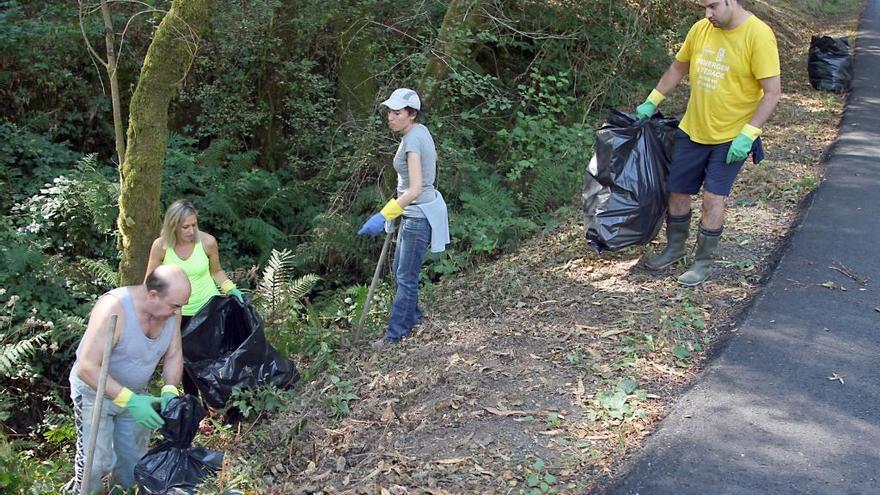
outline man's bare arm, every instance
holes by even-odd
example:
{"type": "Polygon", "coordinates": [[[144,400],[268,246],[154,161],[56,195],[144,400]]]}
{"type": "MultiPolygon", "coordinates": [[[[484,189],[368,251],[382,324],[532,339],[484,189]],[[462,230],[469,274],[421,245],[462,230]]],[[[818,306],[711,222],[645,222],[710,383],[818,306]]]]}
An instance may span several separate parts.
{"type": "MultiPolygon", "coordinates": [[[[100,298],[92,310],[86,332],[83,337],[83,345],[81,354],[78,361],[78,375],[80,379],[94,389],[97,388],[105,345],[108,337],[108,323],[112,314],[118,314],[118,318],[114,337],[113,348],[118,343],[123,326],[121,305],[114,297],[106,295],[100,298]]],[[[108,374],[103,394],[110,399],[115,398],[123,388],[113,377],[108,374]]]]}
{"type": "Polygon", "coordinates": [[[656,88],[661,94],[667,97],[672,93],[680,82],[689,71],[689,63],[676,60],[675,59],[658,82],[656,88]]]}
{"type": "Polygon", "coordinates": [[[750,120],[749,124],[759,129],[763,126],[770,117],[775,109],[781,97],[782,92],[781,85],[781,76],[773,76],[775,77],[764,78],[759,80],[765,93],[760,101],[757,109],[750,120]]]}
{"type": "Polygon", "coordinates": [[[183,370],[183,356],[180,324],[181,319],[178,315],[175,331],[168,349],[163,359],[163,366],[162,371],[164,383],[168,385],[178,386],[181,382],[183,370]]]}

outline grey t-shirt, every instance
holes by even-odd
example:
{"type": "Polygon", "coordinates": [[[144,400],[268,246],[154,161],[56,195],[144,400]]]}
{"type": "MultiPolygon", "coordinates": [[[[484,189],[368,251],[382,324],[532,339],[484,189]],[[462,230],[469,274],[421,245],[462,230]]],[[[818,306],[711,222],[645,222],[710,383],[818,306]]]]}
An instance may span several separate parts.
{"type": "MultiPolygon", "coordinates": [[[[177,316],[168,317],[159,335],[153,340],[144,334],[134,305],[133,294],[134,287],[119,287],[106,293],[119,301],[122,307],[123,317],[123,326],[121,335],[109,358],[109,374],[121,385],[130,389],[136,393],[144,393],[159,362],[170,347],[177,324],[177,316]]],[[[70,374],[71,384],[78,373],[76,364],[82,356],[83,344],[81,340],[76,351],[77,360],[70,374]]]]}
{"type": "Polygon", "coordinates": [[[404,215],[414,217],[425,217],[419,208],[412,206],[433,201],[436,197],[434,185],[436,174],[436,151],[433,139],[429,131],[424,125],[417,123],[405,134],[393,159],[393,165],[398,177],[397,190],[398,197],[406,192],[409,187],[409,175],[407,161],[407,153],[412,152],[420,155],[422,170],[422,194],[404,209],[404,215]]]}

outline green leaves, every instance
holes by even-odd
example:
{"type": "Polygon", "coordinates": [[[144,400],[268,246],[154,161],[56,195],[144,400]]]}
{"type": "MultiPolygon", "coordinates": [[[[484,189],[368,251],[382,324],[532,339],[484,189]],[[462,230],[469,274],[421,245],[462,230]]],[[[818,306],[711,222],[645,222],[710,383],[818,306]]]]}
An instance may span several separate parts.
{"type": "Polygon", "coordinates": [[[537,228],[536,224],[530,220],[521,216],[519,207],[509,189],[504,186],[497,177],[480,179],[472,191],[461,192],[462,211],[459,215],[460,220],[450,225],[452,237],[469,241],[471,254],[476,255],[488,254],[512,245],[518,240],[537,228]]]}
{"type": "Polygon", "coordinates": [[[637,384],[634,380],[628,379],[623,379],[618,384],[618,389],[623,392],[627,394],[631,394],[635,392],[637,388],[637,384]]]}
{"type": "Polygon", "coordinates": [[[524,468],[523,472],[525,484],[525,489],[519,492],[524,495],[540,495],[558,493],[554,486],[558,479],[552,474],[546,471],[546,467],[544,461],[540,458],[536,458],[530,467],[524,468]]]}
{"type": "Polygon", "coordinates": [[[610,417],[617,419],[623,419],[624,415],[630,412],[631,409],[626,404],[628,394],[621,390],[616,390],[612,391],[604,390],[597,393],[596,398],[600,405],[604,407],[610,417]]]}
{"type": "Polygon", "coordinates": [[[281,389],[272,385],[268,385],[259,388],[247,389],[243,389],[237,388],[233,389],[230,401],[231,407],[236,408],[246,419],[265,414],[270,414],[282,411],[289,405],[294,396],[294,391],[281,389]]]}
{"type": "Polygon", "coordinates": [[[553,75],[545,75],[534,69],[529,75],[529,84],[519,84],[518,89],[522,98],[515,108],[512,128],[498,130],[495,136],[503,150],[501,165],[507,179],[513,187],[518,202],[532,220],[546,222],[550,211],[559,207],[579,188],[583,158],[589,154],[593,134],[591,129],[580,123],[569,123],[569,112],[578,105],[571,91],[571,82],[566,72],[553,75]]]}
{"type": "Polygon", "coordinates": [[[360,398],[353,393],[351,383],[342,379],[335,375],[330,375],[329,380],[336,391],[325,398],[325,403],[330,407],[330,415],[334,417],[339,418],[346,416],[350,413],[350,409],[349,402],[360,398]]]}
{"type": "Polygon", "coordinates": [[[690,358],[691,352],[682,345],[679,345],[674,348],[672,352],[675,357],[679,359],[685,359],[690,358]]]}
{"type": "Polygon", "coordinates": [[[592,404],[590,416],[593,420],[604,419],[623,421],[631,421],[637,419],[643,419],[647,416],[643,409],[638,408],[638,404],[646,399],[646,392],[638,388],[638,384],[633,379],[621,379],[613,389],[604,389],[597,392],[592,404]]]}
{"type": "Polygon", "coordinates": [[[702,351],[703,345],[697,342],[685,341],[673,348],[671,352],[675,360],[676,367],[688,367],[692,365],[692,361],[693,353],[696,352],[702,351]]]}

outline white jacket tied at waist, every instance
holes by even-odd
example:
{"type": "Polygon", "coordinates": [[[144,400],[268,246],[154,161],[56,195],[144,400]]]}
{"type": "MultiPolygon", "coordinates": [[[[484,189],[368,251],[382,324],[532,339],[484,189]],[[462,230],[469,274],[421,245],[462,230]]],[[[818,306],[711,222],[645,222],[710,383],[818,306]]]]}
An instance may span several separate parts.
{"type": "MultiPolygon", "coordinates": [[[[426,203],[412,204],[410,206],[419,208],[427,219],[430,225],[432,230],[430,246],[430,251],[436,253],[445,251],[445,246],[451,242],[449,232],[447,206],[444,199],[439,191],[435,191],[436,196],[434,200],[426,203]]],[[[385,232],[392,232],[394,227],[392,222],[386,220],[385,227],[385,232]]]]}

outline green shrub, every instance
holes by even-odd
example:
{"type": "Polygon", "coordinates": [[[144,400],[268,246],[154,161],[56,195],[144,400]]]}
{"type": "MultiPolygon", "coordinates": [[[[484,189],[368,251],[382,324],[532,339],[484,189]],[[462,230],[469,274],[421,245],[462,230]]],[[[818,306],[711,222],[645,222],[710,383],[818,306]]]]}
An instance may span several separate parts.
{"type": "Polygon", "coordinates": [[[116,170],[98,165],[96,155],[92,154],[81,159],[71,168],[47,182],[39,191],[13,208],[13,212],[18,214],[19,232],[27,235],[45,251],[54,254],[63,254],[68,257],[84,257],[102,259],[115,258],[115,225],[118,214],[117,202],[119,194],[116,170]]]}
{"type": "Polygon", "coordinates": [[[7,121],[0,121],[0,185],[5,193],[0,200],[0,207],[7,213],[15,202],[23,201],[38,192],[40,186],[53,178],[59,170],[66,169],[80,157],[65,145],[53,142],[47,135],[33,132],[7,121]]]}

